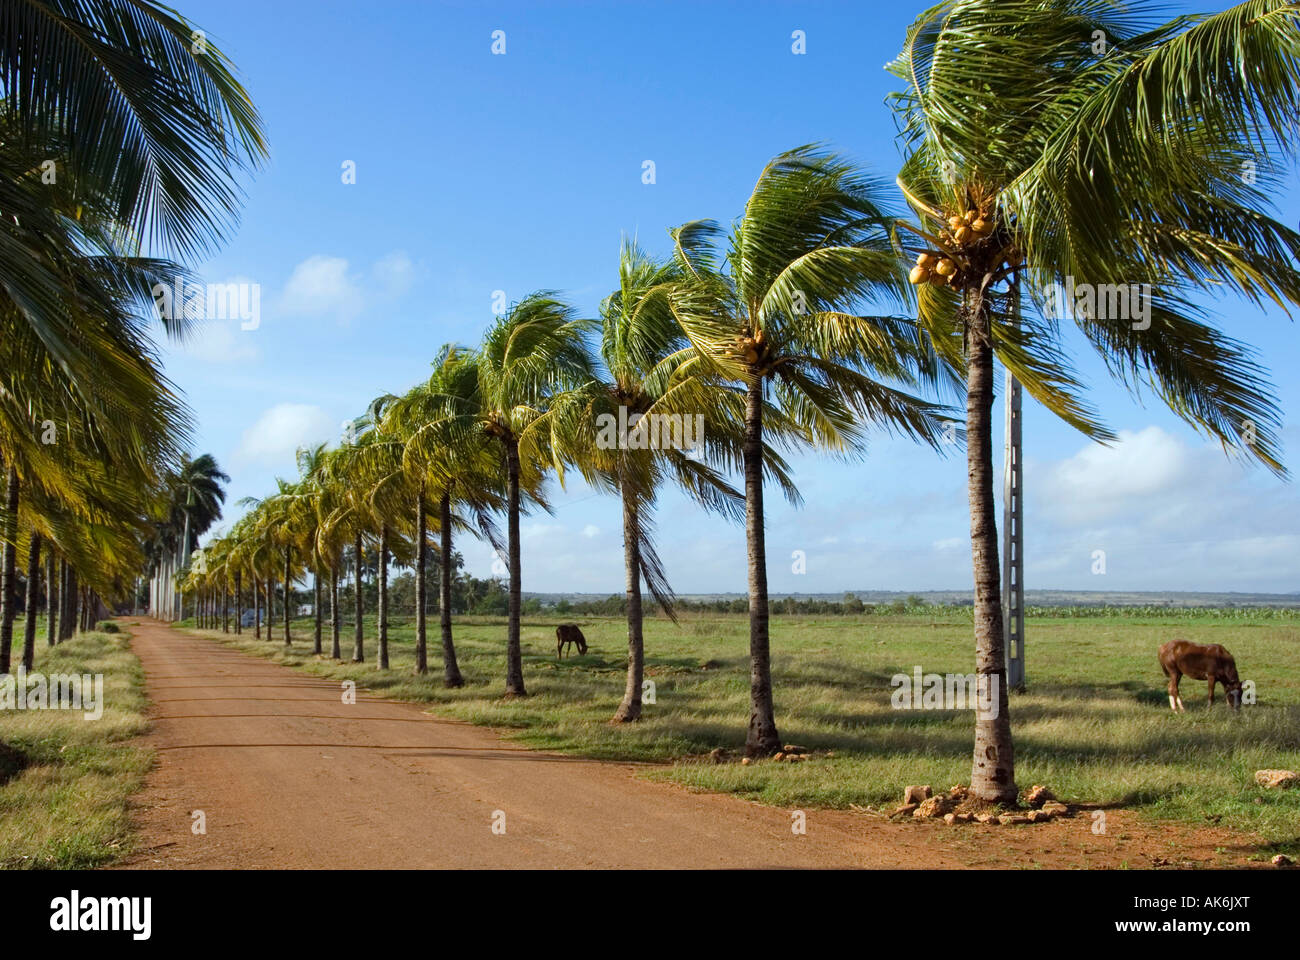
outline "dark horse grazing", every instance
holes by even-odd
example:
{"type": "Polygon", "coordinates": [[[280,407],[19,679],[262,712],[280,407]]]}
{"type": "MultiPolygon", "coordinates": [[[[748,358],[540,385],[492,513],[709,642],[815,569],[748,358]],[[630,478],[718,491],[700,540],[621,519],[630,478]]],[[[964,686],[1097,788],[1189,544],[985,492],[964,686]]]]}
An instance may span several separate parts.
{"type": "Polygon", "coordinates": [[[557,643],[557,658],[561,657],[563,649],[567,644],[573,644],[577,646],[579,655],[585,655],[587,651],[587,645],[583,633],[575,623],[559,624],[556,629],[557,643]]]}
{"type": "Polygon", "coordinates": [[[1172,640],[1159,647],[1158,657],[1163,671],[1169,678],[1168,690],[1171,709],[1176,712],[1185,711],[1178,690],[1179,681],[1183,675],[1198,680],[1208,680],[1210,705],[1214,703],[1215,683],[1221,681],[1226,692],[1227,701],[1232,708],[1240,709],[1242,684],[1239,680],[1233,656],[1222,646],[1217,644],[1201,645],[1182,640],[1172,640]]]}

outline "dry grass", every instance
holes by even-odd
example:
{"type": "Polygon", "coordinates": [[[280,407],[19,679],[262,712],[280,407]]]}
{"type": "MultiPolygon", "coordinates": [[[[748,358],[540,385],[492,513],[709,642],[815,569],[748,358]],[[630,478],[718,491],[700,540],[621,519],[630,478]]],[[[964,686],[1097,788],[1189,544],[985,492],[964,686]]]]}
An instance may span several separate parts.
{"type": "MultiPolygon", "coordinates": [[[[45,647],[41,626],[35,668],[40,673],[103,674],[105,707],[101,718],[87,721],[82,712],[66,710],[0,711],[0,815],[0,868],[82,868],[99,867],[120,857],[131,846],[127,800],[140,787],[152,761],[149,752],[124,742],[142,733],[146,725],[142,668],[130,650],[128,634],[86,633],[53,648],[45,647]]],[[[21,638],[21,619],[15,633],[21,638]]]]}

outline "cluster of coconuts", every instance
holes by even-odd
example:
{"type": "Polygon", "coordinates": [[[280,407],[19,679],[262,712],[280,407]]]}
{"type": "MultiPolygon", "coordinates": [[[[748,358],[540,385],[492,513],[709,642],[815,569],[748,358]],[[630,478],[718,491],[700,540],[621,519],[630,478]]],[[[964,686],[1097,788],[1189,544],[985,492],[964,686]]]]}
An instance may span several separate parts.
{"type": "MultiPolygon", "coordinates": [[[[939,233],[945,247],[965,248],[989,236],[993,231],[993,224],[986,212],[970,209],[959,215],[955,214],[948,218],[948,228],[939,233]]],[[[937,285],[950,285],[955,283],[958,275],[958,265],[947,253],[926,251],[918,255],[916,264],[909,273],[909,279],[913,286],[928,282],[937,285]]]]}
{"type": "Polygon", "coordinates": [[[748,363],[752,364],[757,363],[764,352],[765,339],[763,331],[759,329],[752,338],[740,336],[734,338],[734,351],[737,356],[741,357],[748,363]]]}

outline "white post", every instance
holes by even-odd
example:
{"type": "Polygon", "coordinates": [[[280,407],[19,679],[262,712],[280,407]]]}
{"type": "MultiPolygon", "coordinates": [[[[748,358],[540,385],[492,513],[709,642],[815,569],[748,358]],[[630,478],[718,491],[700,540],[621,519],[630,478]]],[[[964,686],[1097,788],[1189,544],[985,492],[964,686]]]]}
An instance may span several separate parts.
{"type": "Polygon", "coordinates": [[[1023,690],[1026,682],[1024,658],[1023,513],[1022,434],[1022,388],[1009,369],[1005,374],[1006,435],[1004,479],[1004,506],[1002,546],[1003,575],[1002,580],[1004,635],[1006,662],[1006,681],[1008,689],[1023,690]]]}

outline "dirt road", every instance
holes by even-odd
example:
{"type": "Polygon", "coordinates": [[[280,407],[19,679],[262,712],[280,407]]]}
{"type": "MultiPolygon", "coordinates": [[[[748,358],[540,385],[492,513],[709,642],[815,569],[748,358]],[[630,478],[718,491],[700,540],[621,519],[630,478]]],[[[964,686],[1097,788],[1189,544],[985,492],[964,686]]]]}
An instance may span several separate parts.
{"type": "MultiPolygon", "coordinates": [[[[1003,866],[1024,855],[995,841],[1007,856],[990,856],[988,840],[938,824],[887,823],[846,812],[808,810],[806,835],[793,833],[791,811],[639,780],[634,766],[546,754],[517,747],[484,728],[432,718],[417,706],[358,695],[354,704],[345,703],[339,683],[311,677],[145,619],[130,627],[133,649],[144,664],[154,720],[144,744],[157,751],[158,764],[136,802],[135,817],[143,849],[122,865],[135,868],[613,868],[910,867],[1003,866]],[[194,811],[201,811],[206,833],[196,833],[194,811]]],[[[1054,822],[1016,840],[1065,852],[1061,825],[1054,822]]],[[[1104,862],[1115,854],[1101,846],[1090,855],[1104,862]]]]}

